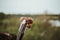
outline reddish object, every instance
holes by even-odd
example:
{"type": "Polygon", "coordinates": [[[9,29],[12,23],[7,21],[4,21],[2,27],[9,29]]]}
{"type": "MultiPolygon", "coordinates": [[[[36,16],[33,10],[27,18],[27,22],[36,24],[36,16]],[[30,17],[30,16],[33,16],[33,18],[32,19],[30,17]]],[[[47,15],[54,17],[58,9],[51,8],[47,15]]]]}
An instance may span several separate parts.
{"type": "Polygon", "coordinates": [[[29,19],[26,21],[26,27],[29,28],[30,28],[32,23],[33,23],[33,20],[29,19]]]}
{"type": "Polygon", "coordinates": [[[20,21],[26,20],[26,27],[29,28],[30,28],[32,23],[33,23],[33,19],[30,17],[22,17],[21,16],[20,21]]]}

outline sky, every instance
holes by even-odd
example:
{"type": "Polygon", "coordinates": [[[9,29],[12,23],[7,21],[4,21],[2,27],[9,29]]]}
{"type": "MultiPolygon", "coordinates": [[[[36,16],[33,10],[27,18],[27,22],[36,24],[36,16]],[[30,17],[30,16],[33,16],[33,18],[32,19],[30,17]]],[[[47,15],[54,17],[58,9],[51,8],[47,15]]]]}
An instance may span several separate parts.
{"type": "Polygon", "coordinates": [[[15,14],[19,13],[18,14],[22,13],[23,14],[27,13],[30,14],[30,13],[33,14],[37,14],[38,13],[39,14],[44,13],[45,9],[46,11],[47,9],[48,13],[59,14],[60,12],[60,0],[0,0],[0,12],[3,12],[7,14],[11,13],[15,14]]]}

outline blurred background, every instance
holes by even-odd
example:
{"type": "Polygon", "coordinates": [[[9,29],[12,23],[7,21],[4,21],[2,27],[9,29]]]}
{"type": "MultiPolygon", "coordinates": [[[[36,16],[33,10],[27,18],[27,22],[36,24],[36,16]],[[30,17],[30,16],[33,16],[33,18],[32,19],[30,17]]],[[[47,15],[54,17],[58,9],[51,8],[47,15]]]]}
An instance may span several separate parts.
{"type": "Polygon", "coordinates": [[[26,31],[24,36],[23,39],[24,40],[60,40],[60,0],[0,0],[0,32],[6,32],[10,33],[15,34],[17,35],[18,31],[18,27],[20,26],[20,20],[19,22],[20,17],[32,17],[34,20],[32,25],[31,28],[26,31]]]}

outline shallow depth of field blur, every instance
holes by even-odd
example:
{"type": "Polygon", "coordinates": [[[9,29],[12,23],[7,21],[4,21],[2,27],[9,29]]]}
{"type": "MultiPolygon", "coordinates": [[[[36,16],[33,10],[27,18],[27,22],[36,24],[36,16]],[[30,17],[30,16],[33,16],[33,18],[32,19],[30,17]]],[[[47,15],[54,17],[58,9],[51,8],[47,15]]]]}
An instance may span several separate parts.
{"type": "Polygon", "coordinates": [[[48,15],[50,14],[43,14],[37,15],[39,14],[35,15],[31,15],[25,14],[27,15],[17,14],[19,15],[13,14],[6,14],[2,12],[0,12],[0,32],[6,32],[10,33],[15,34],[17,35],[18,31],[18,27],[20,26],[20,20],[19,22],[20,17],[24,16],[22,17],[26,16],[24,17],[32,17],[34,19],[33,24],[32,24],[30,29],[27,29],[27,30],[24,35],[23,40],[57,40],[55,39],[60,40],[60,14],[55,15],[55,14],[50,15],[52,14],[48,15]]]}

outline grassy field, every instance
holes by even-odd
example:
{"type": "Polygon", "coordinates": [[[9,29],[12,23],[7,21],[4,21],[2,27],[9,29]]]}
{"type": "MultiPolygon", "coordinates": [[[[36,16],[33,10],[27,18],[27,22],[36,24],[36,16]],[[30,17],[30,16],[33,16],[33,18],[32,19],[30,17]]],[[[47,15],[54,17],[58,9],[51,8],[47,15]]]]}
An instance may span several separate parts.
{"type": "MultiPolygon", "coordinates": [[[[6,15],[7,17],[4,19],[2,21],[0,20],[2,22],[2,26],[0,22],[0,32],[9,32],[9,33],[16,34],[17,35],[18,32],[18,28],[20,24],[19,18],[23,16],[27,16],[27,17],[29,16],[29,17],[32,17],[34,20],[33,24],[32,25],[30,29],[29,29],[25,32],[25,35],[24,35],[23,40],[55,40],[55,38],[53,39],[54,36],[53,35],[54,35],[54,33],[60,28],[52,27],[52,25],[48,21],[44,21],[44,19],[47,19],[47,17],[46,16],[43,17],[42,15],[42,18],[39,15],[6,15]]],[[[60,35],[60,34],[59,35],[60,35]]],[[[59,37],[60,37],[60,36],[59,37]]]]}

